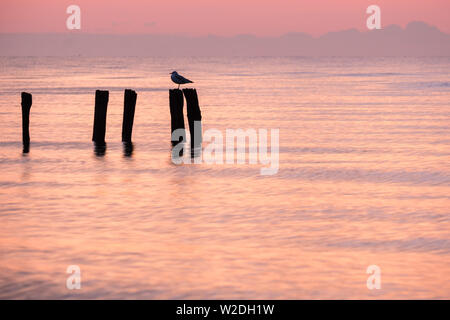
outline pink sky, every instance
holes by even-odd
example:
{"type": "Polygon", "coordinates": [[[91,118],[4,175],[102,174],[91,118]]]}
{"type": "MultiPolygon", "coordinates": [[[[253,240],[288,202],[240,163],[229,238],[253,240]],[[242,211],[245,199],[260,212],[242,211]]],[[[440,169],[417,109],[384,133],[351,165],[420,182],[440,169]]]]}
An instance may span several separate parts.
{"type": "Polygon", "coordinates": [[[66,9],[71,3],[81,7],[81,31],[91,33],[179,33],[193,35],[203,35],[212,34],[229,36],[239,34],[278,35],[290,32],[305,32],[316,36],[327,32],[353,28],[366,31],[366,8],[373,3],[381,7],[381,25],[397,24],[403,26],[412,21],[423,21],[438,27],[442,31],[450,33],[450,0],[444,0],[272,0],[228,0],[224,1],[210,0],[69,0],[0,0],[0,32],[78,32],[66,30],[66,9]]]}

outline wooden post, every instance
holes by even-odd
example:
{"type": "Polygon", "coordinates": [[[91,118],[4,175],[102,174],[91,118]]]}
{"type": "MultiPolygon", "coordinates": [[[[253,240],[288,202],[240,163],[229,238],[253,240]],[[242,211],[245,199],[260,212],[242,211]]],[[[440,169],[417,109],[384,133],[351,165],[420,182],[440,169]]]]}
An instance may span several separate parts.
{"type": "Polygon", "coordinates": [[[94,118],[93,135],[92,139],[98,146],[105,145],[106,119],[108,101],[109,99],[109,91],[96,90],[95,101],[95,111],[94,118]]]}
{"type": "Polygon", "coordinates": [[[122,142],[131,143],[132,131],[134,119],[137,95],[135,91],[126,88],[124,95],[124,110],[123,115],[122,138],[122,142]]]}
{"type": "Polygon", "coordinates": [[[30,143],[29,124],[29,119],[30,111],[32,104],[32,95],[28,93],[22,91],[21,96],[22,118],[22,132],[23,148],[23,152],[28,154],[29,150],[30,143]]]}
{"type": "Polygon", "coordinates": [[[184,133],[179,139],[174,141],[171,137],[172,146],[174,146],[181,142],[186,142],[185,130],[185,126],[183,112],[183,107],[184,103],[183,94],[181,90],[177,89],[170,89],[169,92],[170,107],[171,121],[171,133],[172,135],[176,129],[182,129],[184,133]]]}
{"type": "Polygon", "coordinates": [[[202,139],[202,135],[201,120],[202,118],[198,100],[198,96],[195,88],[187,88],[182,90],[183,91],[187,104],[187,114],[189,126],[189,129],[191,137],[191,155],[197,147],[201,147],[202,139]]]}

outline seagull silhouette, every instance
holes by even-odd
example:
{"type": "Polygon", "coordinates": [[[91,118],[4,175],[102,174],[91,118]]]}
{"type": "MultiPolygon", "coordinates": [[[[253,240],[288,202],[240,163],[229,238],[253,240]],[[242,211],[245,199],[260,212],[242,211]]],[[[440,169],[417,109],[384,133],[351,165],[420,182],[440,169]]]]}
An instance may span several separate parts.
{"type": "Polygon", "coordinates": [[[179,89],[181,84],[193,83],[194,82],[190,80],[185,78],[177,73],[178,72],[174,71],[171,74],[171,79],[174,83],[178,84],[178,89],[179,89]]]}

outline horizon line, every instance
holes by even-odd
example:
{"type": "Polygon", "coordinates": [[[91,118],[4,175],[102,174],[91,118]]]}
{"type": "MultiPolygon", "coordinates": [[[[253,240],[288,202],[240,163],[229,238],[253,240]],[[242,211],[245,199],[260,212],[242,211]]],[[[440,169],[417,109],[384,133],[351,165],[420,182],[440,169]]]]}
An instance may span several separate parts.
{"type": "Polygon", "coordinates": [[[443,31],[436,26],[420,20],[414,20],[407,23],[405,27],[397,24],[390,24],[380,29],[369,30],[365,29],[362,31],[355,27],[333,31],[329,31],[317,36],[301,31],[290,31],[276,35],[258,35],[250,33],[242,33],[231,35],[208,34],[202,35],[195,35],[184,33],[147,33],[143,32],[129,33],[117,33],[95,32],[85,32],[81,30],[69,30],[62,32],[35,32],[31,31],[25,32],[0,32],[0,35],[66,35],[70,34],[79,35],[124,36],[178,36],[192,38],[205,38],[209,37],[226,38],[233,38],[247,36],[245,37],[262,38],[277,38],[290,35],[304,35],[314,39],[318,39],[326,35],[336,33],[350,31],[355,31],[359,33],[364,34],[376,32],[380,32],[389,28],[396,27],[405,32],[411,24],[419,23],[435,29],[442,33],[450,36],[450,33],[443,31]]]}

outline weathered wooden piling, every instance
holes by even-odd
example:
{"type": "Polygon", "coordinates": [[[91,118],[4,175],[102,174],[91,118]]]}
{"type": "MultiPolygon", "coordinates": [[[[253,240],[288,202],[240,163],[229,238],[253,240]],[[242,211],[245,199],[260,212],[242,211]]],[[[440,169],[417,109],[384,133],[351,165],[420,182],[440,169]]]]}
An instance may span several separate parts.
{"type": "Polygon", "coordinates": [[[183,91],[187,104],[187,116],[189,125],[189,129],[191,137],[191,153],[195,149],[201,147],[202,139],[202,135],[201,118],[202,120],[201,111],[199,105],[196,89],[192,88],[187,88],[182,90],[183,91]]]}
{"type": "Polygon", "coordinates": [[[123,114],[122,137],[122,142],[131,143],[132,131],[134,119],[137,95],[135,91],[126,88],[124,95],[124,109],[123,114]]]}
{"type": "Polygon", "coordinates": [[[171,138],[172,146],[174,146],[181,142],[186,142],[185,130],[185,126],[183,112],[183,107],[184,103],[183,94],[180,89],[170,89],[169,92],[170,107],[171,121],[171,137],[175,130],[181,129],[182,133],[177,141],[171,138]]]}
{"type": "Polygon", "coordinates": [[[32,96],[31,94],[26,92],[22,92],[21,95],[22,120],[22,130],[23,152],[28,154],[29,150],[30,142],[29,125],[29,121],[30,111],[32,104],[32,96]]]}
{"type": "Polygon", "coordinates": [[[97,146],[105,145],[106,121],[107,109],[109,98],[109,91],[96,90],[95,101],[95,109],[94,120],[92,142],[93,140],[97,146]]]}

